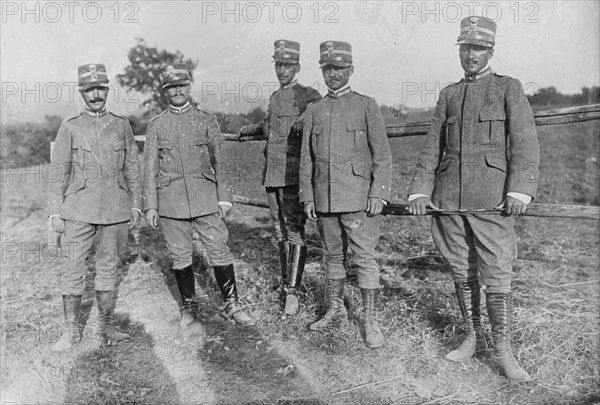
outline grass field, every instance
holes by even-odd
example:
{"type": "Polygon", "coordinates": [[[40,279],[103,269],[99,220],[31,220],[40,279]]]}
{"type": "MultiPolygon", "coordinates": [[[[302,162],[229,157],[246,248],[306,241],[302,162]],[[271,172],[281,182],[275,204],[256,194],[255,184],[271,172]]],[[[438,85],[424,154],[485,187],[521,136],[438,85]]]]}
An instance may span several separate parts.
{"type": "MultiPolygon", "coordinates": [[[[383,290],[380,305],[380,322],[387,342],[376,352],[365,347],[360,334],[360,294],[355,280],[348,283],[346,298],[352,322],[347,328],[326,333],[309,332],[306,327],[321,311],[323,284],[321,244],[314,224],[308,224],[309,255],[299,316],[283,319],[278,300],[278,255],[270,239],[270,225],[265,209],[237,205],[227,220],[241,295],[258,322],[254,328],[237,328],[219,318],[220,299],[214,279],[200,252],[196,258],[197,288],[201,306],[201,322],[191,334],[178,332],[178,300],[161,235],[145,227],[131,237],[131,252],[123,268],[117,291],[116,320],[134,339],[109,349],[96,349],[93,340],[96,311],[93,299],[93,266],[88,269],[84,310],[87,323],[85,339],[72,353],[54,354],[49,347],[59,336],[62,314],[59,284],[60,266],[45,249],[47,228],[45,213],[45,185],[33,176],[6,175],[2,177],[1,369],[2,403],[68,403],[369,404],[600,404],[599,287],[599,225],[597,221],[535,218],[518,218],[519,258],[512,273],[515,298],[513,346],[517,360],[535,379],[527,384],[512,384],[489,368],[489,354],[460,364],[447,362],[444,355],[458,344],[463,334],[449,269],[437,255],[429,234],[429,218],[391,217],[381,219],[381,236],[378,248],[383,290]]],[[[539,203],[599,205],[600,122],[538,128],[541,148],[539,203]]],[[[227,151],[239,165],[231,165],[236,194],[265,199],[260,183],[262,143],[227,144],[227,151]]],[[[423,137],[391,140],[394,162],[394,202],[405,202],[407,188],[423,137]]],[[[489,340],[489,324],[483,308],[485,326],[489,340]]]]}

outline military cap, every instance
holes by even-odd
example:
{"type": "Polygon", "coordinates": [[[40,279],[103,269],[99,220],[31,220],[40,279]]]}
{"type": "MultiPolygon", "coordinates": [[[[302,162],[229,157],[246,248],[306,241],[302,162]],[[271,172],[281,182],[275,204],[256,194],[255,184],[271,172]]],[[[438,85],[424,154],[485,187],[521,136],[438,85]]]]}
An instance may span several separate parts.
{"type": "Polygon", "coordinates": [[[488,18],[480,16],[470,16],[472,17],[467,17],[461,20],[461,25],[460,34],[457,39],[457,45],[464,44],[473,44],[492,48],[495,44],[495,36],[497,25],[494,21],[488,18]]]}
{"type": "Polygon", "coordinates": [[[109,80],[106,72],[106,68],[104,64],[88,64],[86,65],[82,65],[78,67],[78,84],[82,90],[86,90],[93,87],[109,87],[108,84],[109,80]]]}
{"type": "Polygon", "coordinates": [[[319,61],[321,68],[327,65],[331,65],[343,67],[347,67],[352,65],[352,49],[350,43],[341,41],[325,41],[320,44],[320,57],[319,61]]]}
{"type": "Polygon", "coordinates": [[[274,62],[279,62],[295,64],[299,63],[300,53],[300,45],[298,42],[281,39],[274,42],[274,52],[273,56],[274,62]]]}
{"type": "Polygon", "coordinates": [[[191,82],[189,73],[186,64],[173,64],[166,66],[160,75],[161,80],[163,84],[162,85],[161,89],[164,89],[170,86],[179,85],[187,85],[191,82]]]}

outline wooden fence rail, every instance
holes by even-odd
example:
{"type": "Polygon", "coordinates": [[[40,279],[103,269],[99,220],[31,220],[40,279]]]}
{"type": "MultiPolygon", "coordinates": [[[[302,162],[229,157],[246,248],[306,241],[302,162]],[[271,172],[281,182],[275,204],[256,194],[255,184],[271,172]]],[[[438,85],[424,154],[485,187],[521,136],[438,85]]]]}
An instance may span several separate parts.
{"type": "MultiPolygon", "coordinates": [[[[595,120],[600,119],[600,104],[538,111],[534,115],[537,126],[563,124],[595,120]]],[[[600,207],[596,206],[565,205],[559,204],[543,204],[531,203],[522,216],[582,219],[600,220],[600,207]]],[[[386,131],[389,138],[417,136],[426,135],[429,129],[429,121],[386,125],[386,131]]],[[[236,134],[222,134],[227,141],[261,141],[266,140],[266,136],[260,132],[261,124],[255,124],[255,135],[249,136],[240,136],[236,134]]],[[[465,215],[486,213],[500,215],[502,210],[478,210],[440,211],[428,210],[426,215],[445,215],[454,214],[465,215]]],[[[389,204],[383,209],[383,214],[390,215],[411,215],[406,209],[406,204],[389,204]]],[[[246,205],[268,208],[267,202],[235,195],[234,202],[246,205]]],[[[136,141],[145,142],[145,136],[136,136],[136,141]]]]}

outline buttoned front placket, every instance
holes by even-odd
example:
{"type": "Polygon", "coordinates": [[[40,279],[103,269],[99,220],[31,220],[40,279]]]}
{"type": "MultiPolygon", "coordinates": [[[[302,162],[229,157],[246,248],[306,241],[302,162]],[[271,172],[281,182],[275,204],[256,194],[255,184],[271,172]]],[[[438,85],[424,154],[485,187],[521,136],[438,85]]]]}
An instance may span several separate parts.
{"type": "Polygon", "coordinates": [[[181,171],[185,190],[189,215],[191,218],[191,206],[188,189],[186,175],[185,167],[182,152],[182,144],[181,140],[182,130],[186,129],[183,123],[184,119],[184,115],[189,109],[189,105],[185,105],[180,109],[171,107],[171,111],[175,114],[176,124],[176,130],[177,146],[179,154],[179,159],[181,167],[181,171]]]}

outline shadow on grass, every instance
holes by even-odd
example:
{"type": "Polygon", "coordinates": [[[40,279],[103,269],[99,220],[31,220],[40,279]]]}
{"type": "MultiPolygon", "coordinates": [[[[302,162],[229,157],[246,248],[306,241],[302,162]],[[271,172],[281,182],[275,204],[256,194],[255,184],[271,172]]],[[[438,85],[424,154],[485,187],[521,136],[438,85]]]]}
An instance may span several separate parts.
{"type": "Polygon", "coordinates": [[[143,325],[131,324],[127,314],[114,314],[113,319],[114,324],[131,335],[131,339],[119,342],[116,346],[104,348],[91,347],[80,354],[75,360],[67,379],[65,403],[94,403],[98,404],[119,403],[128,403],[132,404],[141,403],[176,404],[180,403],[176,388],[168,372],[154,353],[154,342],[151,336],[145,332],[143,325]]]}

